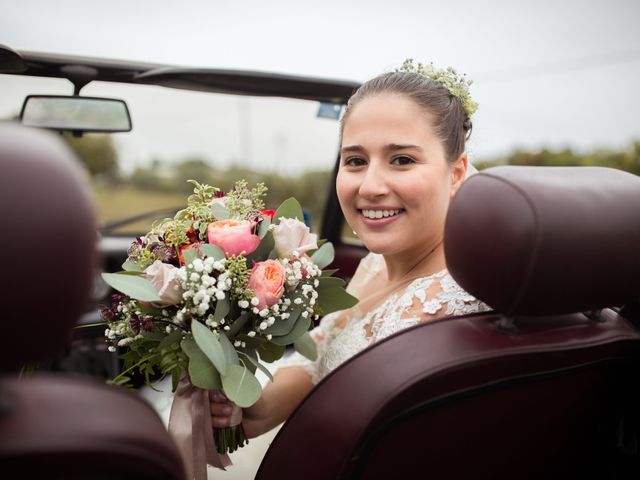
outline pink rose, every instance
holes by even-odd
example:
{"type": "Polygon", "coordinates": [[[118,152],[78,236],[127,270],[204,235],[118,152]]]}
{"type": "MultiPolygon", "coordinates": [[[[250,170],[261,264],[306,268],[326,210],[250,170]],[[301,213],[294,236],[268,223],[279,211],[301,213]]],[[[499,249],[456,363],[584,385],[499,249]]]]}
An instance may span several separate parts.
{"type": "Polygon", "coordinates": [[[258,246],[260,242],[260,238],[252,232],[254,226],[254,222],[243,220],[221,220],[209,224],[208,229],[208,242],[217,246],[227,255],[247,255],[253,252],[258,246]]]}
{"type": "Polygon", "coordinates": [[[254,291],[254,295],[258,298],[259,302],[257,308],[261,309],[272,306],[277,303],[284,293],[285,269],[277,260],[267,260],[265,261],[256,263],[252,269],[248,283],[248,287],[254,291]]]}
{"type": "Polygon", "coordinates": [[[275,249],[279,255],[285,257],[290,255],[294,250],[301,254],[310,250],[318,248],[317,243],[317,234],[311,234],[308,227],[302,222],[296,219],[284,218],[280,218],[280,223],[276,225],[273,231],[273,235],[275,242],[275,249]]]}
{"type": "Polygon", "coordinates": [[[146,268],[144,272],[145,276],[155,287],[161,300],[158,302],[167,305],[174,305],[182,301],[182,289],[179,284],[177,273],[179,269],[172,265],[156,260],[153,264],[146,268]]]}

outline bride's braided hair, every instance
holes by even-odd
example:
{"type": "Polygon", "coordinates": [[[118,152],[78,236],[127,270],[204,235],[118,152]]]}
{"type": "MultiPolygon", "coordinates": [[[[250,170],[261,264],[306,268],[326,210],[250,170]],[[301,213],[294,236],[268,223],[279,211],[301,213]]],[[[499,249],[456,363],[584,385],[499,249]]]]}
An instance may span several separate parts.
{"type": "Polygon", "coordinates": [[[348,102],[341,123],[342,131],[350,113],[356,104],[365,98],[384,93],[404,95],[433,115],[435,132],[443,143],[447,160],[453,163],[465,150],[465,142],[470,136],[472,129],[472,123],[459,98],[453,94],[441,83],[416,72],[409,72],[404,71],[384,73],[362,84],[348,102]]]}

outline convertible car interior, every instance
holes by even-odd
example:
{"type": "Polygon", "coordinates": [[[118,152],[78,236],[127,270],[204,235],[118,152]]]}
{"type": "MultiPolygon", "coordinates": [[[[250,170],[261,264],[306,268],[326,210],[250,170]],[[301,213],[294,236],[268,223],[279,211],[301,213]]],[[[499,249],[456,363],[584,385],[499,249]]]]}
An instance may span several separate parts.
{"type": "MultiPolygon", "coordinates": [[[[499,479],[639,478],[640,332],[640,177],[607,168],[499,167],[482,171],[465,182],[452,203],[446,223],[445,249],[449,271],[461,286],[494,309],[490,312],[433,320],[398,333],[361,352],[324,379],[301,404],[278,433],[256,474],[258,479],[494,478],[499,479]]],[[[86,182],[69,150],[54,135],[8,122],[0,125],[0,209],[4,227],[0,242],[4,255],[2,289],[5,299],[3,318],[5,345],[0,351],[0,472],[8,478],[93,479],[184,479],[181,457],[156,412],[131,391],[67,373],[37,373],[19,379],[20,368],[56,357],[68,342],[73,326],[88,309],[91,278],[98,263],[96,227],[86,182]]],[[[15,52],[0,46],[0,72],[44,76],[68,75],[78,91],[91,78],[211,91],[241,90],[253,95],[282,95],[276,86],[286,85],[295,97],[343,103],[355,85],[274,76],[267,82],[264,77],[217,71],[85,60],[86,69],[63,69],[68,59],[15,52]]],[[[336,244],[336,264],[345,271],[353,270],[364,249],[340,242],[343,221],[331,192],[321,235],[336,244]]]]}

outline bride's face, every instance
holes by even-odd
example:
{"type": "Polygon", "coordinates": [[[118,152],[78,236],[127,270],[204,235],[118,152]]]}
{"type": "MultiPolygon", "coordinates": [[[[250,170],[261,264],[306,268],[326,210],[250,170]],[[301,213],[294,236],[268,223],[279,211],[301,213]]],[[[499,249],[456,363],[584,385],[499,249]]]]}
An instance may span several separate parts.
{"type": "Polygon", "coordinates": [[[347,221],[370,251],[387,255],[414,255],[434,247],[442,240],[445,218],[450,201],[464,178],[467,163],[464,155],[451,165],[447,162],[443,145],[432,127],[430,114],[408,97],[395,94],[379,94],[362,100],[352,108],[343,128],[340,164],[336,183],[338,197],[347,221]]]}

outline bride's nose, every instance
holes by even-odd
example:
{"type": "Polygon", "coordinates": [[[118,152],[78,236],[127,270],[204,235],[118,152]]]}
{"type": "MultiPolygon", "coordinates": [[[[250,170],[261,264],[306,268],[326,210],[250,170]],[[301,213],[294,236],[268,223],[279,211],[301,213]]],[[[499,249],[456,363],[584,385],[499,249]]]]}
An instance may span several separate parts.
{"type": "Polygon", "coordinates": [[[384,170],[378,163],[372,161],[364,173],[358,191],[359,195],[366,198],[372,198],[386,195],[389,190],[384,170]]]}

